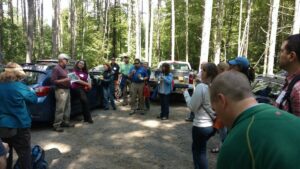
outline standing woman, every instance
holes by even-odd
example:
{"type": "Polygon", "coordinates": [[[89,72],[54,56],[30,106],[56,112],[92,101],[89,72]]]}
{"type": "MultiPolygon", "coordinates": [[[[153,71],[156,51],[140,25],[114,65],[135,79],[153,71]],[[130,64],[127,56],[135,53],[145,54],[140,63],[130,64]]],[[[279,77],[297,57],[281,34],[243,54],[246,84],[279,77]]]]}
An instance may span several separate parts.
{"type": "Polygon", "coordinates": [[[160,118],[162,120],[167,120],[169,117],[169,108],[170,96],[172,89],[172,84],[173,76],[170,72],[170,66],[168,63],[164,63],[162,66],[162,71],[160,75],[159,76],[159,86],[158,91],[160,99],[161,107],[161,112],[159,116],[157,117],[160,118]]]}
{"type": "Polygon", "coordinates": [[[230,70],[234,70],[242,73],[247,77],[250,83],[254,81],[255,77],[255,72],[253,68],[249,66],[251,65],[250,64],[248,60],[245,56],[239,56],[234,59],[229,61],[228,60],[228,64],[230,65],[230,70]]]}
{"type": "Polygon", "coordinates": [[[213,121],[215,116],[213,111],[211,107],[209,91],[209,86],[214,78],[217,76],[218,72],[217,66],[213,63],[207,63],[202,66],[201,76],[202,82],[195,87],[195,89],[193,94],[191,98],[187,90],[184,93],[184,95],[187,105],[191,111],[195,113],[195,116],[193,121],[192,136],[192,148],[194,167],[196,169],[208,169],[208,164],[206,154],[206,145],[208,140],[214,133],[213,125],[213,121]]]}
{"type": "Polygon", "coordinates": [[[13,148],[14,148],[18,156],[21,168],[24,169],[31,169],[31,135],[30,131],[31,123],[31,118],[30,114],[27,110],[26,103],[37,103],[37,97],[34,91],[20,81],[25,78],[25,73],[20,65],[11,62],[6,65],[5,71],[0,74],[0,98],[1,102],[0,111],[0,124],[1,136],[3,141],[8,143],[10,148],[9,152],[9,156],[7,160],[7,168],[12,168],[13,158],[13,148]]]}
{"type": "Polygon", "coordinates": [[[93,123],[93,122],[89,108],[88,98],[87,97],[87,93],[85,93],[91,89],[91,85],[88,81],[89,76],[86,64],[86,62],[82,60],[78,60],[80,61],[77,61],[74,67],[74,73],[78,76],[80,80],[73,83],[72,84],[72,96],[80,100],[83,110],[83,112],[84,122],[93,123]]]}
{"type": "Polygon", "coordinates": [[[106,63],[106,64],[102,65],[104,66],[104,70],[102,82],[104,97],[104,110],[109,110],[109,100],[111,104],[111,105],[114,111],[116,108],[114,100],[114,90],[113,92],[114,84],[114,74],[112,73],[110,65],[106,63]]]}

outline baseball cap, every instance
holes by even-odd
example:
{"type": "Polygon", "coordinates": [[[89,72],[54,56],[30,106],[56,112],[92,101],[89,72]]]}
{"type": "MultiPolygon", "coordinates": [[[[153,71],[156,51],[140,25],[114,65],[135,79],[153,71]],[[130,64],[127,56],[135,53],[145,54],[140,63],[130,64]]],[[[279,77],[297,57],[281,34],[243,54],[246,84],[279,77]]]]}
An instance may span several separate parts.
{"type": "Polygon", "coordinates": [[[65,59],[65,60],[69,60],[69,56],[66,54],[64,53],[62,53],[58,55],[58,59],[60,60],[65,59]]]}
{"type": "Polygon", "coordinates": [[[227,62],[229,63],[227,64],[232,65],[238,65],[242,66],[243,69],[247,68],[251,65],[250,64],[248,60],[245,56],[239,56],[234,59],[227,62]]]}

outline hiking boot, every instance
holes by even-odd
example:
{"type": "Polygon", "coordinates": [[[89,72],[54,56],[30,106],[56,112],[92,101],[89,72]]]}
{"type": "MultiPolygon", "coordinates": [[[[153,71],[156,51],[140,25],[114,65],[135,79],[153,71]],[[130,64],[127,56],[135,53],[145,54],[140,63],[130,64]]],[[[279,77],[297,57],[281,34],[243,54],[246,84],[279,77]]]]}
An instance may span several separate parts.
{"type": "Polygon", "coordinates": [[[62,122],[61,127],[74,127],[76,125],[68,123],[67,123],[63,123],[62,122]]]}
{"type": "Polygon", "coordinates": [[[91,124],[95,122],[91,119],[89,120],[85,120],[83,121],[91,124]]]}
{"type": "Polygon", "coordinates": [[[161,120],[168,120],[168,118],[166,117],[162,117],[161,120]]]}
{"type": "Polygon", "coordinates": [[[191,118],[186,118],[185,121],[189,122],[193,122],[193,119],[191,118]]]}
{"type": "Polygon", "coordinates": [[[59,127],[55,127],[54,126],[53,131],[59,132],[63,132],[65,130],[63,128],[59,127]]]}

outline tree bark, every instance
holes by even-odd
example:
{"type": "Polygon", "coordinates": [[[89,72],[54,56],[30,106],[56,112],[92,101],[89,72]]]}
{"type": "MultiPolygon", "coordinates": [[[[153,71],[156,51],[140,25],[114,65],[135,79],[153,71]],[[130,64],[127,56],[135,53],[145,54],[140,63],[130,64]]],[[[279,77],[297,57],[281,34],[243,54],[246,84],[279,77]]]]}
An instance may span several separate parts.
{"type": "Polygon", "coordinates": [[[117,40],[117,34],[116,21],[116,17],[117,5],[116,0],[114,0],[114,4],[113,15],[113,47],[112,56],[115,57],[116,57],[117,40]]]}
{"type": "Polygon", "coordinates": [[[70,3],[70,30],[71,34],[70,43],[70,52],[71,58],[75,59],[76,53],[76,8],[74,0],[71,0],[70,3]]]}
{"type": "Polygon", "coordinates": [[[44,50],[45,46],[44,33],[44,29],[43,25],[44,26],[43,22],[44,16],[43,11],[44,13],[44,0],[41,0],[41,14],[39,15],[41,15],[40,19],[41,17],[40,22],[40,30],[41,46],[41,57],[44,58],[45,52],[44,50]]]}
{"type": "Polygon", "coordinates": [[[31,63],[33,55],[33,46],[34,30],[34,0],[27,0],[28,10],[28,20],[27,37],[27,43],[28,47],[26,57],[26,63],[31,63]]]}
{"type": "Polygon", "coordinates": [[[4,17],[3,4],[3,0],[0,0],[0,53],[2,53],[3,49],[3,43],[4,45],[3,41],[4,43],[3,36],[3,27],[4,17]]]}
{"type": "Polygon", "coordinates": [[[148,61],[149,63],[150,68],[152,64],[152,58],[153,42],[153,34],[154,18],[154,7],[152,5],[152,0],[151,1],[150,5],[149,3],[150,13],[150,34],[149,49],[149,59],[148,61]]]}
{"type": "MultiPolygon", "coordinates": [[[[266,33],[266,41],[264,53],[264,61],[263,74],[265,75],[267,72],[268,57],[270,44],[270,35],[271,27],[272,9],[272,5],[270,5],[269,13],[268,22],[268,29],[266,33]]],[[[270,4],[272,4],[272,1],[274,0],[270,0],[270,4]]]]}
{"type": "Polygon", "coordinates": [[[161,0],[158,0],[157,7],[158,14],[157,25],[157,51],[156,49],[157,56],[159,60],[160,63],[161,60],[161,47],[160,49],[161,44],[160,29],[161,14],[160,9],[161,4],[161,0]]]}
{"type": "Polygon", "coordinates": [[[216,41],[215,54],[214,59],[214,63],[217,64],[220,62],[221,50],[222,34],[223,21],[224,13],[224,0],[218,0],[217,3],[218,9],[217,22],[217,26],[216,41]]]}
{"type": "Polygon", "coordinates": [[[208,61],[209,48],[210,36],[211,25],[212,9],[213,0],[205,0],[205,5],[203,27],[202,33],[201,48],[200,60],[199,67],[199,72],[201,69],[201,64],[208,61]]]}
{"type": "Polygon", "coordinates": [[[127,54],[130,55],[131,55],[131,38],[132,34],[131,36],[132,26],[132,15],[133,5],[132,0],[127,0],[128,4],[128,26],[127,41],[127,54]]]}
{"type": "Polygon", "coordinates": [[[53,13],[52,20],[52,56],[53,58],[57,57],[57,56],[59,52],[59,21],[58,16],[59,18],[59,8],[60,0],[52,0],[53,13]]]}
{"type": "Polygon", "coordinates": [[[13,9],[12,0],[9,0],[8,3],[8,11],[10,19],[10,30],[12,31],[9,31],[9,39],[8,43],[9,41],[8,47],[9,45],[10,50],[14,50],[12,49],[13,45],[12,47],[13,36],[14,32],[13,34],[14,26],[13,27],[14,23],[13,9]]]}
{"type": "Polygon", "coordinates": [[[273,75],[274,59],[275,55],[276,39],[277,35],[278,17],[278,13],[280,2],[280,0],[273,0],[272,6],[272,10],[271,27],[270,40],[270,44],[268,60],[268,66],[267,73],[271,75],[273,75]]]}
{"type": "Polygon", "coordinates": [[[171,28],[171,60],[174,61],[175,59],[175,4],[174,0],[171,0],[171,21],[172,19],[171,28]]]}
{"type": "Polygon", "coordinates": [[[145,60],[148,61],[149,59],[149,32],[150,28],[149,30],[150,13],[150,6],[151,0],[147,0],[148,6],[148,11],[146,13],[145,28],[145,60]]]}
{"type": "Polygon", "coordinates": [[[190,61],[189,60],[189,0],[186,0],[186,4],[185,17],[185,23],[186,21],[185,28],[186,29],[185,32],[186,41],[185,44],[185,52],[186,62],[190,61]]]}
{"type": "Polygon", "coordinates": [[[241,36],[242,32],[242,20],[243,6],[243,0],[240,0],[240,8],[239,23],[239,28],[238,43],[238,55],[240,55],[241,51],[240,52],[241,46],[241,38],[242,34],[241,36]]]}
{"type": "Polygon", "coordinates": [[[136,17],[136,54],[135,58],[141,59],[141,38],[140,40],[141,34],[140,19],[140,0],[136,0],[136,12],[135,10],[136,14],[135,13],[136,17]]]}
{"type": "Polygon", "coordinates": [[[300,0],[295,0],[295,7],[294,18],[293,23],[292,34],[298,34],[300,31],[300,0]]]}

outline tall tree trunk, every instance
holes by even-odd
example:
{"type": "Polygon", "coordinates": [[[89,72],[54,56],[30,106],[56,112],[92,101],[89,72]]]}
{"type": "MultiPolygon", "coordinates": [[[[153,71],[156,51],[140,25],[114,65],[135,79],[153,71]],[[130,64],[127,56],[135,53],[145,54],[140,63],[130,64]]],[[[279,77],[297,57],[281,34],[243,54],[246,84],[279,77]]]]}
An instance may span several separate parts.
{"type": "Polygon", "coordinates": [[[149,4],[150,12],[150,34],[149,49],[149,59],[148,61],[149,63],[150,68],[152,64],[152,58],[153,42],[153,34],[154,18],[154,6],[153,8],[152,3],[153,1],[151,0],[151,3],[149,4]]]}
{"type": "Polygon", "coordinates": [[[300,31],[300,0],[295,0],[295,6],[294,19],[293,23],[292,34],[298,34],[300,31]]]}
{"type": "Polygon", "coordinates": [[[71,0],[70,3],[70,30],[71,34],[70,43],[70,52],[71,58],[75,59],[76,53],[76,8],[74,0],[71,0]]]}
{"type": "Polygon", "coordinates": [[[41,40],[40,31],[40,26],[41,14],[40,16],[41,11],[40,6],[40,0],[36,0],[36,5],[37,15],[36,28],[35,37],[38,48],[38,53],[37,57],[40,57],[41,55],[41,43],[40,38],[41,40]]]}
{"type": "Polygon", "coordinates": [[[27,41],[28,47],[26,57],[26,63],[31,63],[31,62],[33,55],[33,45],[34,31],[33,33],[34,29],[34,0],[27,0],[28,10],[28,20],[27,37],[27,41]]]}
{"type": "Polygon", "coordinates": [[[52,56],[53,58],[57,57],[57,56],[59,52],[59,21],[58,16],[59,18],[59,8],[60,0],[52,0],[53,13],[52,20],[52,56]]]}
{"type": "Polygon", "coordinates": [[[41,57],[44,58],[45,53],[44,49],[45,47],[44,32],[44,23],[43,25],[44,13],[43,15],[44,11],[44,0],[41,0],[41,14],[39,15],[41,15],[40,19],[41,17],[40,22],[40,30],[41,46],[41,57]]]}
{"type": "Polygon", "coordinates": [[[141,33],[140,18],[140,0],[136,0],[136,12],[135,10],[136,14],[135,13],[136,17],[136,54],[135,58],[137,58],[141,59],[141,33]]]}
{"type": "Polygon", "coordinates": [[[240,46],[239,44],[240,48],[239,51],[238,56],[245,55],[243,56],[247,57],[248,43],[249,38],[250,22],[251,14],[252,2],[251,0],[247,0],[247,17],[245,22],[245,26],[243,31],[243,35],[240,41],[240,46]]]}
{"type": "Polygon", "coordinates": [[[201,69],[201,64],[208,61],[209,50],[210,34],[211,26],[212,8],[213,0],[205,0],[205,5],[203,27],[202,33],[201,48],[200,60],[199,67],[199,72],[201,69]]]}
{"type": "MultiPolygon", "coordinates": [[[[3,29],[4,17],[3,4],[3,0],[0,0],[0,53],[2,53],[3,49],[3,43],[4,45],[3,41],[4,43],[3,38],[4,38],[3,35],[3,29]]],[[[2,57],[1,59],[3,59],[2,57]]]]}
{"type": "Polygon", "coordinates": [[[148,2],[148,11],[146,13],[145,28],[145,60],[148,61],[149,57],[149,28],[150,14],[150,10],[151,0],[147,0],[146,2],[148,2]]]}
{"type": "Polygon", "coordinates": [[[17,0],[17,2],[16,6],[17,4],[16,9],[16,15],[17,23],[19,23],[19,0],[17,0]]]}
{"type": "Polygon", "coordinates": [[[186,62],[190,61],[189,60],[189,0],[186,0],[186,4],[185,17],[185,23],[186,21],[185,30],[185,36],[186,40],[185,47],[185,52],[186,62]]]}
{"type": "Polygon", "coordinates": [[[228,26],[228,31],[225,42],[224,49],[224,59],[226,62],[227,58],[227,48],[231,47],[230,46],[230,41],[232,33],[232,29],[230,28],[232,28],[234,13],[234,7],[235,1],[231,1],[231,2],[229,6],[231,7],[230,14],[229,13],[230,18],[228,26]]]}
{"type": "Polygon", "coordinates": [[[8,11],[10,19],[10,30],[12,31],[9,31],[9,45],[8,45],[11,51],[12,49],[13,51],[12,47],[13,48],[12,42],[13,40],[14,28],[13,24],[14,26],[14,22],[13,9],[12,0],[9,0],[8,3],[8,11]]]}
{"type": "Polygon", "coordinates": [[[24,40],[26,40],[26,46],[25,44],[26,50],[26,58],[29,57],[29,51],[28,53],[29,48],[27,38],[27,14],[26,10],[27,8],[26,4],[26,0],[22,0],[21,3],[22,16],[22,20],[23,32],[24,40]]]}
{"type": "Polygon", "coordinates": [[[131,36],[132,26],[132,15],[133,5],[132,0],[127,0],[128,4],[128,26],[127,41],[127,51],[128,55],[131,55],[131,38],[132,34],[131,36]]]}
{"type": "Polygon", "coordinates": [[[171,21],[172,19],[171,28],[171,60],[174,61],[175,59],[175,4],[174,0],[171,0],[171,18],[172,16],[171,21]]]}
{"type": "Polygon", "coordinates": [[[217,0],[218,11],[217,20],[217,26],[216,41],[215,54],[214,59],[214,63],[217,64],[220,62],[221,50],[222,34],[223,21],[224,13],[224,0],[217,0]]]}
{"type": "Polygon", "coordinates": [[[272,6],[272,10],[271,27],[270,40],[270,44],[268,60],[268,66],[267,73],[271,75],[273,75],[274,59],[275,55],[276,39],[277,35],[278,17],[278,13],[280,2],[280,0],[273,0],[272,6]]]}
{"type": "Polygon", "coordinates": [[[240,52],[241,48],[241,43],[242,29],[242,22],[243,18],[242,20],[243,8],[243,0],[240,0],[240,8],[239,23],[239,27],[238,42],[238,55],[240,55],[241,51],[240,52]]]}
{"type": "Polygon", "coordinates": [[[117,5],[116,0],[114,0],[114,4],[113,15],[113,47],[112,56],[115,57],[116,57],[117,40],[117,34],[116,21],[116,17],[117,5]]]}
{"type": "Polygon", "coordinates": [[[107,57],[107,49],[108,37],[107,39],[108,35],[108,17],[109,1],[107,0],[105,0],[105,19],[104,32],[103,37],[102,52],[103,50],[107,57]]]}
{"type": "Polygon", "coordinates": [[[84,2],[82,3],[81,14],[81,27],[82,25],[81,30],[81,39],[82,37],[81,46],[81,59],[83,59],[84,55],[85,39],[85,29],[84,14],[86,2],[84,2]]]}
{"type": "Polygon", "coordinates": [[[158,14],[157,25],[157,51],[156,49],[157,56],[160,62],[161,60],[161,47],[160,49],[161,44],[160,41],[161,43],[160,31],[160,27],[161,15],[160,8],[161,4],[161,0],[158,0],[157,7],[158,14]]]}
{"type": "MultiPolygon", "coordinates": [[[[266,74],[267,72],[267,68],[269,52],[270,42],[270,35],[271,27],[272,9],[272,5],[270,5],[269,13],[268,22],[268,29],[266,33],[266,41],[264,53],[264,61],[263,74],[266,74]]],[[[274,0],[270,0],[270,4],[272,4],[272,1],[274,0]]]]}

